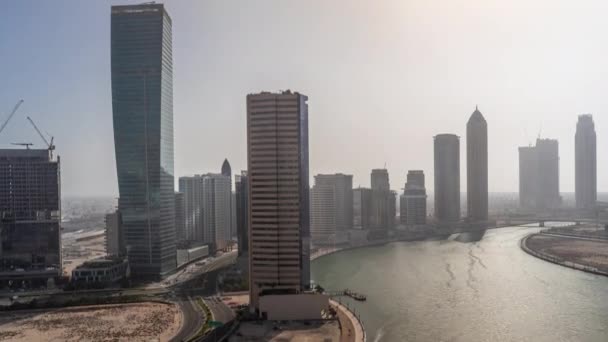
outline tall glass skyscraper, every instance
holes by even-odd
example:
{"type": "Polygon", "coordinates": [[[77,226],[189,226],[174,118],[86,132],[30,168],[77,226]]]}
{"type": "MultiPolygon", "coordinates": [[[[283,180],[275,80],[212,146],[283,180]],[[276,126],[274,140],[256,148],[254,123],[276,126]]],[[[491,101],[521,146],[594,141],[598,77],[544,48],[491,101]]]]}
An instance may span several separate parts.
{"type": "Polygon", "coordinates": [[[172,85],[172,24],[171,19],[162,4],[143,4],[130,6],[113,6],[111,13],[111,51],[112,95],[115,149],[119,190],[119,208],[121,212],[127,253],[133,274],[141,278],[159,278],[176,269],[176,234],[174,224],[174,155],[172,85]]]}

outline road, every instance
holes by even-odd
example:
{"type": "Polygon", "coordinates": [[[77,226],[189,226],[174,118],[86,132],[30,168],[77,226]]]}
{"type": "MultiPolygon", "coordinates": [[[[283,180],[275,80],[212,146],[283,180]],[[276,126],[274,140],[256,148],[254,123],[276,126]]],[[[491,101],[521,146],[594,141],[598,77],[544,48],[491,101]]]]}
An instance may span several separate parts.
{"type": "MultiPolygon", "coordinates": [[[[200,309],[195,300],[196,296],[213,296],[217,291],[217,279],[219,271],[233,263],[236,257],[236,253],[226,253],[216,258],[197,269],[188,270],[176,276],[173,282],[168,288],[172,289],[172,292],[178,295],[180,299],[178,303],[183,313],[183,321],[179,333],[171,340],[174,342],[183,341],[196,334],[205,322],[204,314],[200,309]]],[[[212,300],[204,300],[213,315],[210,319],[224,323],[230,321],[234,316],[233,311],[221,301],[217,302],[212,300]]]]}
{"type": "Polygon", "coordinates": [[[189,272],[187,268],[172,276],[175,281],[170,284],[164,286],[160,282],[145,286],[126,289],[116,288],[93,290],[65,291],[57,289],[41,291],[21,292],[8,292],[0,294],[0,298],[4,297],[8,298],[16,295],[20,298],[32,298],[49,296],[51,297],[58,296],[56,297],[87,295],[120,295],[124,296],[133,295],[162,295],[166,294],[171,290],[179,290],[184,287],[183,285],[189,281],[201,276],[226,267],[233,263],[236,259],[236,252],[232,251],[224,254],[211,260],[204,265],[192,267],[189,272]]]}
{"type": "Polygon", "coordinates": [[[175,274],[162,281],[162,283],[157,283],[147,286],[147,288],[164,287],[177,287],[182,283],[186,282],[199,276],[228,266],[236,261],[237,253],[236,251],[232,251],[223,254],[217,257],[211,257],[189,265],[175,274]],[[200,265],[201,262],[205,262],[206,264],[200,265]]]}
{"type": "Polygon", "coordinates": [[[230,307],[225,304],[217,297],[209,297],[204,300],[206,305],[208,306],[212,314],[212,319],[219,322],[226,323],[230,321],[234,318],[234,313],[230,307]]]}
{"type": "Polygon", "coordinates": [[[184,341],[196,334],[204,323],[205,321],[204,313],[200,310],[197,303],[192,297],[188,296],[189,297],[184,297],[179,300],[178,303],[182,312],[182,325],[179,331],[171,340],[173,342],[177,342],[184,341]]]}
{"type": "MultiPolygon", "coordinates": [[[[151,285],[126,289],[117,288],[96,290],[66,291],[59,290],[7,293],[5,297],[19,296],[19,300],[28,302],[33,298],[41,298],[59,300],[72,300],[82,297],[98,296],[102,297],[119,296],[146,296],[150,298],[169,300],[178,304],[183,314],[182,328],[171,341],[183,341],[195,334],[204,322],[204,313],[200,311],[194,297],[199,296],[213,296],[217,291],[217,279],[219,271],[235,262],[237,253],[233,251],[208,260],[204,265],[190,265],[172,276],[170,282],[158,282],[151,285]]],[[[209,306],[217,321],[228,322],[234,315],[231,309],[220,301],[220,303],[210,303],[209,306]]]]}

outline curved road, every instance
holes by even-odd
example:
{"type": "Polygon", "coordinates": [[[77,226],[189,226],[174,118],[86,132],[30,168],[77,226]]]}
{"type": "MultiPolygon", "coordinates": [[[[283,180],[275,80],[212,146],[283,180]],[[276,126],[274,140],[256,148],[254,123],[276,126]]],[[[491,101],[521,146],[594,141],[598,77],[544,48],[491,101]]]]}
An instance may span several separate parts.
{"type": "Polygon", "coordinates": [[[178,301],[178,303],[182,312],[182,325],[179,331],[171,340],[173,342],[177,342],[184,341],[195,335],[203,325],[205,321],[204,312],[201,312],[195,300],[188,296],[187,298],[183,298],[178,301]]]}
{"type": "MultiPolygon", "coordinates": [[[[178,281],[169,287],[175,290],[173,295],[177,294],[178,298],[177,302],[181,309],[183,314],[182,319],[182,326],[179,332],[171,341],[175,342],[184,341],[198,333],[205,321],[204,314],[196,302],[197,297],[214,295],[217,291],[217,277],[220,269],[228,266],[233,263],[236,255],[235,253],[226,253],[205,265],[200,269],[185,276],[177,277],[178,281]]],[[[234,316],[234,312],[219,299],[204,299],[205,304],[208,306],[212,314],[210,319],[224,323],[230,321],[234,316]]]]}
{"type": "Polygon", "coordinates": [[[226,323],[232,320],[235,315],[232,309],[225,304],[217,297],[211,297],[205,299],[205,304],[208,306],[212,313],[212,319],[217,322],[226,323]]]}

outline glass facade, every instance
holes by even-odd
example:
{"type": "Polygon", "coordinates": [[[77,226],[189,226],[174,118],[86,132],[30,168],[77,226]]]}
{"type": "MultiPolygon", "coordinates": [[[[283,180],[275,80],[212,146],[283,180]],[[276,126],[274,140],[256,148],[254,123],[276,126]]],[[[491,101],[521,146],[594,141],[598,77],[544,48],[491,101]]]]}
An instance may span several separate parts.
{"type": "Polygon", "coordinates": [[[176,268],[176,241],[174,203],[174,188],[172,74],[172,43],[171,20],[161,3],[129,6],[113,6],[111,18],[111,50],[112,96],[115,148],[120,199],[119,208],[122,214],[124,234],[128,257],[134,275],[138,277],[162,277],[176,268]]]}
{"type": "Polygon", "coordinates": [[[0,279],[7,279],[13,276],[12,272],[17,271],[26,278],[37,272],[44,271],[51,271],[57,277],[61,272],[61,250],[60,227],[61,211],[60,198],[60,163],[51,159],[48,150],[8,150],[0,150],[0,279]]]}
{"type": "Polygon", "coordinates": [[[299,156],[299,182],[300,186],[299,193],[300,200],[299,209],[300,207],[301,247],[302,277],[301,282],[303,287],[307,289],[310,284],[310,202],[309,171],[309,152],[308,129],[308,97],[304,95],[298,94],[299,116],[299,134],[298,138],[299,156]]]}
{"type": "Polygon", "coordinates": [[[248,199],[248,180],[247,171],[241,171],[241,175],[236,175],[235,185],[236,203],[236,217],[238,248],[238,256],[248,256],[249,249],[248,228],[248,212],[249,208],[248,199]]]}

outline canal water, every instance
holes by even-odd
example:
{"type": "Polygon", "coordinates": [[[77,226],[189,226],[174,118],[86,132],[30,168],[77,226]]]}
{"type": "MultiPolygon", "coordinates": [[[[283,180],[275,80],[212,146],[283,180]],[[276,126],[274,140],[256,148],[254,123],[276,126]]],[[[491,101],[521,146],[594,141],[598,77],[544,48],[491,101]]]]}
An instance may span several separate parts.
{"type": "Polygon", "coordinates": [[[470,242],[466,235],[454,236],[442,241],[400,242],[339,252],[316,259],[312,264],[312,278],[328,290],[341,290],[347,288],[367,295],[367,302],[356,302],[351,299],[342,298],[360,316],[366,329],[367,341],[608,341],[608,277],[597,276],[546,262],[526,254],[519,247],[520,238],[539,229],[524,226],[488,230],[481,240],[470,242]]]}

